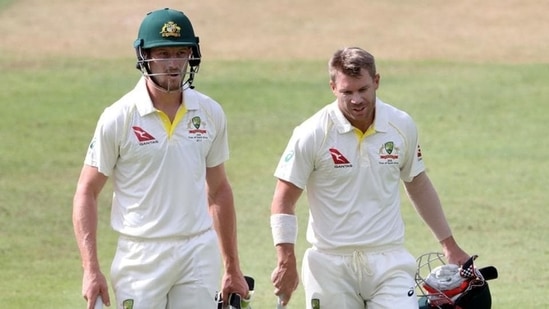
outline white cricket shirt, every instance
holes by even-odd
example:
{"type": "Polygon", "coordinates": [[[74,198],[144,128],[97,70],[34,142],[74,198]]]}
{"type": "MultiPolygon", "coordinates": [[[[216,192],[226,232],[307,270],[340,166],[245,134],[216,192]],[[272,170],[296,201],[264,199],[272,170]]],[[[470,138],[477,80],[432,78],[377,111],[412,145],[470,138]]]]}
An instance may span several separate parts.
{"type": "Polygon", "coordinates": [[[306,189],[309,206],[309,219],[307,231],[307,240],[315,247],[326,250],[334,250],[360,248],[372,248],[404,244],[404,225],[400,211],[400,180],[410,181],[424,169],[418,142],[417,129],[411,117],[406,113],[377,99],[373,134],[358,134],[339,109],[336,101],[326,106],[296,128],[281,158],[274,174],[278,178],[292,183],[302,189],[306,189]]]}
{"type": "Polygon", "coordinates": [[[214,167],[226,161],[229,155],[225,115],[220,105],[210,98],[192,89],[184,90],[184,104],[180,108],[172,125],[165,115],[154,108],[147,91],[144,78],[141,78],[134,89],[112,105],[106,108],[99,119],[94,136],[85,159],[85,164],[97,167],[100,172],[111,177],[113,184],[113,193],[111,217],[111,225],[114,230],[124,235],[147,238],[152,238],[194,235],[212,227],[212,220],[208,212],[205,177],[207,167],[214,167]]]}

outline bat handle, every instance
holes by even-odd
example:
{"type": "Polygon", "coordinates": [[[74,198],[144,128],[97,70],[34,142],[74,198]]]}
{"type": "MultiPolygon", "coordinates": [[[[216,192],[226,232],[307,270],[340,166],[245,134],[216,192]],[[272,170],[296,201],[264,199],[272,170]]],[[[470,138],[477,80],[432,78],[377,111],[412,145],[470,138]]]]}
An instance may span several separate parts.
{"type": "Polygon", "coordinates": [[[94,309],[103,309],[103,302],[101,296],[99,295],[96,299],[94,309]]]}
{"type": "Polygon", "coordinates": [[[277,304],[276,309],[287,309],[285,308],[287,307],[282,305],[282,301],[280,296],[278,296],[277,299],[277,304]]]}

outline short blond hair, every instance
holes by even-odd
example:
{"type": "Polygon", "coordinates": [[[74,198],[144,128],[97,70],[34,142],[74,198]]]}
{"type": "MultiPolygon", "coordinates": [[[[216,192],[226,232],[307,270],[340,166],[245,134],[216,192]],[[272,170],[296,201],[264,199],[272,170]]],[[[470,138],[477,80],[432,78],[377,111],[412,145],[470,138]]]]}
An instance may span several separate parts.
{"type": "Polygon", "coordinates": [[[348,47],[337,50],[329,61],[328,66],[330,78],[333,82],[338,71],[348,76],[355,77],[361,77],[361,70],[364,69],[374,78],[377,73],[376,70],[375,59],[373,55],[366,51],[358,47],[348,47]]]}

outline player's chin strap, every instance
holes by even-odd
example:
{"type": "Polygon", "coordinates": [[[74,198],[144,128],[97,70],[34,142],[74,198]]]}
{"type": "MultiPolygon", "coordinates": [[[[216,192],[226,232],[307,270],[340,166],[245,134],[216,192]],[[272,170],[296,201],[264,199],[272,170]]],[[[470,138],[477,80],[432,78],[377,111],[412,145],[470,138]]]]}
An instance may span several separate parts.
{"type": "MultiPolygon", "coordinates": [[[[136,67],[142,74],[144,76],[151,80],[156,89],[160,91],[168,93],[173,91],[177,89],[166,89],[162,87],[155,81],[154,76],[167,75],[171,73],[151,73],[148,63],[152,60],[146,58],[141,47],[136,47],[137,60],[136,67]]],[[[194,85],[192,85],[194,81],[195,75],[198,73],[200,64],[200,58],[192,57],[188,59],[189,70],[187,73],[186,69],[181,72],[184,76],[188,76],[187,80],[182,79],[181,87],[176,91],[183,91],[189,88],[194,90],[194,85]]]]}
{"type": "Polygon", "coordinates": [[[182,84],[182,89],[184,90],[186,86],[191,89],[194,89],[194,85],[191,84],[193,83],[195,76],[195,74],[198,73],[199,69],[199,65],[195,65],[197,66],[190,66],[190,70],[188,74],[189,76],[187,80],[182,84]]]}
{"type": "Polygon", "coordinates": [[[249,292],[247,296],[243,298],[238,294],[233,293],[229,295],[228,300],[228,307],[223,307],[223,298],[221,292],[218,292],[216,296],[216,300],[218,303],[218,309],[252,309],[251,304],[253,297],[254,291],[255,281],[252,277],[248,276],[243,276],[248,285],[249,292]]]}

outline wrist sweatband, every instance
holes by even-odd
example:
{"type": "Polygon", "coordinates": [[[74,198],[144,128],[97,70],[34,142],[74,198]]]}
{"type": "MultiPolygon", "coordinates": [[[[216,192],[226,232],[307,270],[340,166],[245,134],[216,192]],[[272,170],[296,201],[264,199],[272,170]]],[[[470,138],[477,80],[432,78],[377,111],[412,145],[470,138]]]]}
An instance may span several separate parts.
{"type": "Polygon", "coordinates": [[[275,246],[284,243],[288,243],[295,244],[297,237],[297,218],[295,215],[285,214],[273,214],[270,218],[270,222],[272,233],[273,241],[275,246]]]}

